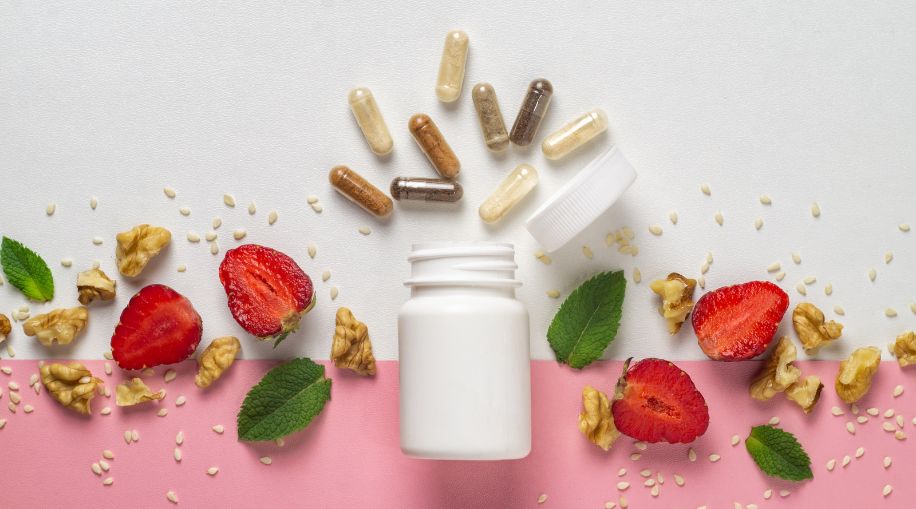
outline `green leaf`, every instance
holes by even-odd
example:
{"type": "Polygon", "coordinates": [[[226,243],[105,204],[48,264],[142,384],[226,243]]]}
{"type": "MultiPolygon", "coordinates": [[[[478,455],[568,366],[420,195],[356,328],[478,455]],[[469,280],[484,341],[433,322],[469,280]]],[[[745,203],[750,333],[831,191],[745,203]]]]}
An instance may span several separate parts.
{"type": "Polygon", "coordinates": [[[547,332],[548,340],[558,360],[574,368],[581,369],[600,357],[608,345],[616,335],[621,318],[626,282],[622,271],[599,273],[581,285],[568,296],[555,316],[547,332]]]}
{"type": "Polygon", "coordinates": [[[297,358],[273,368],[248,392],[237,416],[238,440],[253,441],[274,440],[304,428],[322,411],[326,403],[330,398],[331,380],[324,376],[325,368],[307,358],[297,358]]]}
{"type": "Polygon", "coordinates": [[[747,451],[763,472],[770,476],[793,481],[798,481],[814,478],[810,466],[811,460],[795,437],[790,433],[770,425],[761,425],[752,428],[751,432],[745,442],[747,451]]]}
{"type": "Polygon", "coordinates": [[[19,242],[4,236],[0,245],[0,262],[9,282],[27,297],[35,301],[44,302],[50,301],[54,295],[54,286],[52,274],[48,266],[40,256],[19,242]]]}

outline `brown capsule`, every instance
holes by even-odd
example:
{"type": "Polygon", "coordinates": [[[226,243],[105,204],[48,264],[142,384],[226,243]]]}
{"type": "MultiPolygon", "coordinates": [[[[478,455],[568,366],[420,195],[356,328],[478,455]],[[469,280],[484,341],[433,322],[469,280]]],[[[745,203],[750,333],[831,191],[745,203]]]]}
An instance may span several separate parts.
{"type": "Polygon", "coordinates": [[[450,202],[456,202],[461,199],[463,192],[462,186],[457,181],[442,179],[397,177],[392,182],[390,188],[391,196],[396,199],[450,202]]]}
{"type": "Polygon", "coordinates": [[[393,211],[393,202],[388,196],[357,173],[346,166],[336,166],[330,171],[329,178],[331,185],[339,192],[371,214],[380,217],[388,216],[393,211]]]}
{"type": "Polygon", "coordinates": [[[408,127],[415,140],[438,173],[445,178],[453,179],[458,176],[460,169],[460,163],[457,157],[448,144],[441,132],[429,116],[423,113],[414,115],[409,119],[408,127]]]}
{"type": "Polygon", "coordinates": [[[530,83],[511,131],[510,140],[518,146],[527,146],[532,142],[545,115],[551,99],[553,91],[551,83],[545,79],[536,79],[530,83]]]}

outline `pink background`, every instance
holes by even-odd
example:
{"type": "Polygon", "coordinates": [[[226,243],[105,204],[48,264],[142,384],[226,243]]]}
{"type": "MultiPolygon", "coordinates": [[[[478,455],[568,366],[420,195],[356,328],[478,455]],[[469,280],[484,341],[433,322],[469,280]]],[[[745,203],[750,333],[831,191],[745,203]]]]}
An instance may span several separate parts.
{"type": "MultiPolygon", "coordinates": [[[[159,404],[121,409],[100,395],[93,402],[93,417],[83,418],[58,406],[44,392],[38,397],[28,386],[29,375],[37,371],[36,361],[2,361],[14,370],[12,376],[0,375],[5,394],[0,414],[9,421],[0,434],[4,460],[3,507],[169,507],[165,492],[174,490],[185,507],[227,507],[258,506],[269,500],[272,507],[535,507],[540,494],[549,496],[543,507],[603,507],[606,501],[618,501],[617,482],[628,481],[632,486],[624,493],[632,507],[691,507],[732,508],[735,502],[770,507],[911,507],[916,488],[910,480],[916,469],[914,411],[916,371],[901,370],[894,362],[884,362],[869,395],[860,402],[862,416],[868,407],[893,408],[906,417],[905,432],[913,437],[902,442],[880,428],[884,417],[871,417],[852,437],[845,429],[845,422],[854,419],[832,389],[837,362],[799,362],[804,374],[819,374],[828,384],[816,409],[809,417],[780,397],[764,404],[747,397],[746,382],[760,363],[680,362],[707,398],[711,414],[710,430],[693,444],[700,458],[694,463],[687,461],[687,445],[650,444],[637,462],[629,458],[636,451],[631,440],[623,437],[607,454],[586,441],[576,427],[581,388],[587,383],[610,392],[622,363],[605,361],[579,372],[549,361],[533,361],[533,451],[526,460],[509,462],[448,462],[413,460],[399,453],[396,361],[380,362],[376,379],[364,379],[330,367],[327,374],[334,380],[332,400],[310,427],[287,438],[285,445],[238,443],[235,438],[235,411],[247,391],[272,364],[267,361],[240,361],[208,392],[193,386],[194,363],[183,363],[177,379],[165,385],[160,371],[145,380],[154,389],[166,387],[166,418],[155,416],[159,404]],[[757,469],[741,444],[732,448],[729,437],[737,433],[743,440],[753,425],[766,423],[773,415],[781,417],[781,426],[797,435],[813,459],[814,482],[792,483],[768,478],[757,469]],[[653,499],[638,472],[643,468],[664,474],[660,497],[653,499]],[[109,473],[97,478],[89,468],[105,448],[116,453],[109,473]],[[20,383],[23,402],[15,415],[7,410],[9,379],[20,383]],[[183,462],[173,461],[174,436],[184,432],[183,462]],[[863,445],[866,454],[843,469],[839,462],[863,445]],[[125,429],[138,429],[141,441],[127,446],[122,436],[125,429]],[[832,474],[824,468],[828,458],[837,458],[838,466],[832,474]],[[894,493],[885,499],[880,493],[885,483],[894,485],[894,493]],[[848,412],[835,418],[829,410],[838,403],[848,412]],[[891,397],[897,383],[908,389],[900,398],[891,397]],[[687,479],[684,488],[673,484],[674,472],[687,479]],[[885,471],[881,461],[885,455],[893,456],[893,466],[885,471]],[[215,423],[227,427],[223,436],[210,431],[215,423]],[[173,401],[183,393],[188,402],[177,408],[173,401]],[[97,414],[107,404],[114,410],[109,417],[97,414]],[[707,461],[710,452],[722,455],[718,464],[707,461]],[[26,402],[37,409],[30,415],[20,410],[26,402]],[[214,478],[205,473],[210,465],[221,469],[214,478]],[[274,460],[269,467],[258,462],[266,454],[274,460]],[[771,501],[762,499],[767,488],[775,490],[771,501]],[[101,485],[108,474],[114,478],[113,486],[101,485]],[[786,488],[792,493],[782,500],[777,491],[786,488]],[[622,479],[616,475],[621,466],[629,471],[622,479]]],[[[105,376],[101,360],[86,362],[112,389],[123,375],[105,376]]]]}

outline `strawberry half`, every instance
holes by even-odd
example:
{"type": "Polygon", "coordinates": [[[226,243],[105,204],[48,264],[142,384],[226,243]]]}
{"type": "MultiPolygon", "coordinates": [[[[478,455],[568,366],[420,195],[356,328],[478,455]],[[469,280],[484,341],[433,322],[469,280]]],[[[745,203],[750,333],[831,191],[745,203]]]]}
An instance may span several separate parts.
{"type": "Polygon", "coordinates": [[[696,388],[688,374],[669,361],[655,358],[647,358],[631,366],[629,358],[624,365],[624,372],[618,381],[612,408],[614,422],[620,432],[635,439],[647,442],[689,443],[705,432],[709,423],[708,407],[702,395],[696,388]]]}
{"type": "Polygon", "coordinates": [[[165,364],[177,363],[189,357],[196,349],[202,336],[202,321],[189,300],[168,286],[156,284],[145,287],[133,296],[122,313],[111,340],[112,356],[122,369],[135,370],[165,364]]]}
{"type": "Polygon", "coordinates": [[[704,353],[713,360],[733,361],[750,359],[764,352],[773,339],[779,324],[789,304],[789,298],[783,290],[774,284],[762,281],[754,281],[721,288],[703,295],[695,305],[692,317],[692,324],[700,346],[704,353]]]}
{"type": "Polygon", "coordinates": [[[219,277],[228,297],[228,306],[235,320],[247,331],[262,340],[275,339],[275,347],[291,332],[297,328],[301,317],[315,305],[315,298],[312,281],[295,262],[292,258],[274,249],[254,244],[247,244],[228,251],[219,268],[219,277]]]}

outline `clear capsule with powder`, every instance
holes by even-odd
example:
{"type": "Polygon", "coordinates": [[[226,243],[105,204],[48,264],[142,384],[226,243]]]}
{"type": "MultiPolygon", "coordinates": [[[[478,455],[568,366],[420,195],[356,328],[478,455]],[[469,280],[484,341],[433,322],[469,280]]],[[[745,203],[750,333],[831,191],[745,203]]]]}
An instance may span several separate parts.
{"type": "Polygon", "coordinates": [[[469,42],[468,34],[460,30],[453,30],[447,34],[440,63],[436,88],[436,94],[440,101],[448,103],[456,101],[460,96],[465,73],[469,42]]]}
{"type": "Polygon", "coordinates": [[[372,93],[368,88],[358,87],[350,91],[348,95],[348,102],[352,112],[372,152],[378,155],[385,155],[391,152],[393,147],[393,141],[383,117],[372,93]]]}
{"type": "Polygon", "coordinates": [[[559,129],[546,137],[541,146],[543,154],[549,159],[553,160],[560,159],[576,149],[584,145],[597,136],[607,130],[608,120],[604,111],[599,108],[595,108],[578,116],[564,125],[559,129]]]}
{"type": "Polygon", "coordinates": [[[551,83],[545,79],[536,79],[530,83],[510,133],[510,139],[515,145],[526,146],[532,142],[537,132],[550,103],[553,91],[551,83]]]}
{"type": "Polygon", "coordinates": [[[457,182],[452,180],[411,177],[396,177],[390,185],[390,194],[396,200],[413,200],[422,201],[455,202],[459,201],[463,195],[463,187],[457,182]]]}
{"type": "Polygon", "coordinates": [[[393,211],[393,202],[387,195],[356,172],[346,166],[336,166],[330,171],[329,178],[330,183],[336,190],[368,212],[378,217],[388,216],[393,211]]]}
{"type": "Polygon", "coordinates": [[[453,179],[457,177],[460,171],[460,162],[441,132],[429,116],[425,114],[415,114],[409,119],[408,127],[415,140],[437,172],[444,178],[453,179]]]}
{"type": "Polygon", "coordinates": [[[495,152],[501,152],[509,146],[509,138],[493,86],[488,83],[477,83],[472,90],[472,97],[485,143],[488,149],[495,152]]]}
{"type": "Polygon", "coordinates": [[[479,208],[479,214],[484,223],[493,223],[499,220],[529,194],[536,186],[538,182],[538,174],[534,167],[527,164],[521,164],[512,170],[509,174],[479,208]]]}

